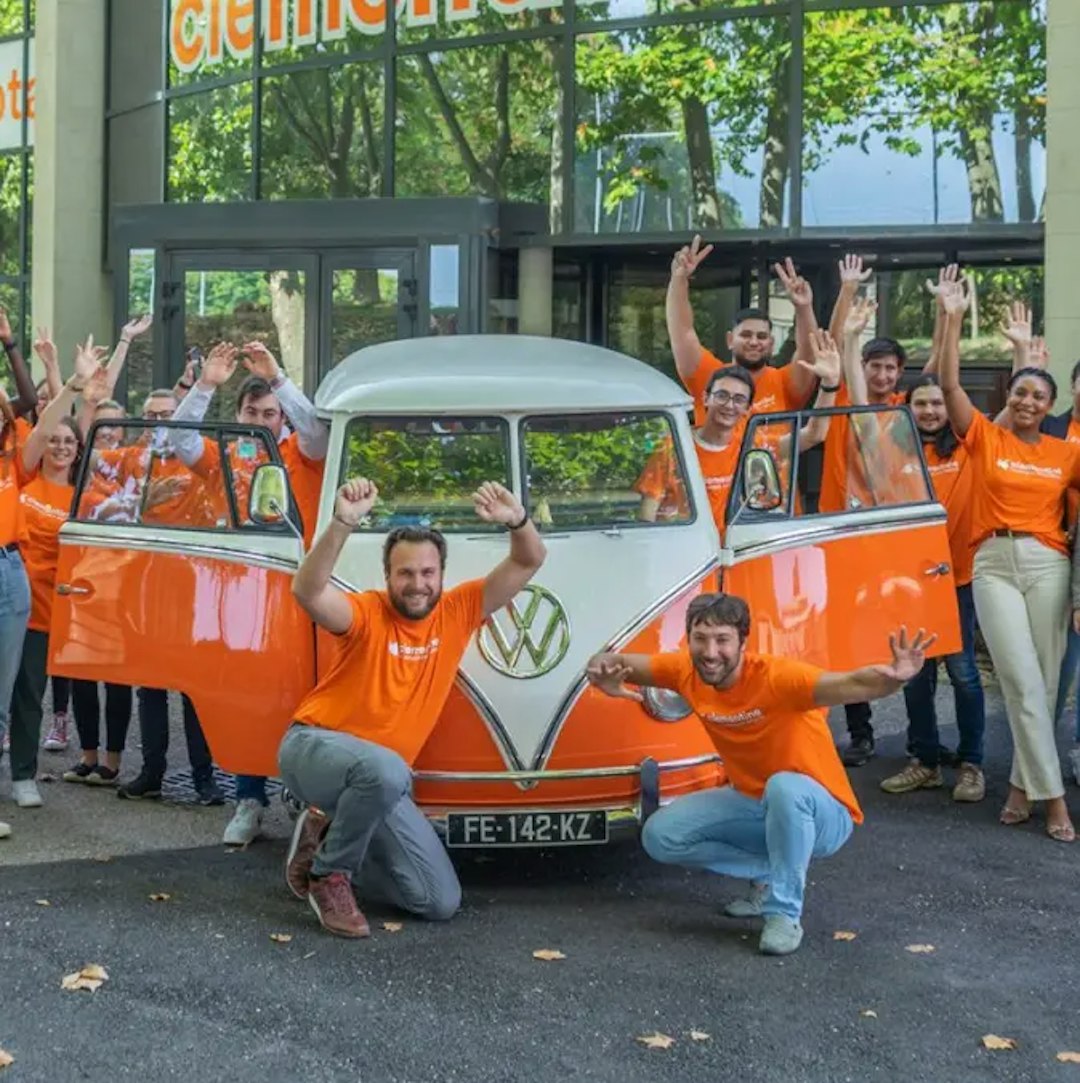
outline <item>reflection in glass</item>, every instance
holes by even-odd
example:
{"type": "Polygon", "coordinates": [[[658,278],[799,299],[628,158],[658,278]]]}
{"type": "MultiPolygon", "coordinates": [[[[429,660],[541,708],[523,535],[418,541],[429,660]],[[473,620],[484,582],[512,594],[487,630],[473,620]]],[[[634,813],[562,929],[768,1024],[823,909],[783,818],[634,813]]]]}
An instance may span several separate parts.
{"type": "Polygon", "coordinates": [[[458,334],[459,302],[460,291],[459,276],[460,249],[458,245],[432,245],[430,249],[429,301],[430,309],[430,333],[437,335],[458,334]]]}
{"type": "MultiPolygon", "coordinates": [[[[16,341],[21,343],[26,341],[26,336],[23,335],[22,306],[23,287],[19,280],[13,281],[0,281],[0,309],[7,314],[16,341]]],[[[10,398],[15,394],[14,382],[5,350],[0,350],[0,384],[7,392],[10,398]]]]}
{"type": "Polygon", "coordinates": [[[359,198],[380,196],[382,179],[384,79],[381,64],[354,64],[342,68],[307,71],[262,80],[261,198],[359,198]]]}
{"type": "Polygon", "coordinates": [[[229,4],[215,2],[213,6],[219,8],[212,17],[204,12],[200,13],[188,0],[169,0],[168,37],[168,86],[188,85],[251,69],[253,52],[254,1],[246,0],[246,12],[243,0],[229,4]],[[174,19],[175,14],[181,15],[181,19],[174,19]]]}
{"type": "Polygon", "coordinates": [[[803,211],[804,225],[990,223],[1042,220],[1045,182],[1046,0],[1021,0],[1003,3],[961,3],[814,13],[805,18],[803,211]]]}
{"type": "Polygon", "coordinates": [[[0,5],[0,36],[7,36],[21,34],[24,29],[24,0],[8,0],[0,5]]]}
{"type": "Polygon", "coordinates": [[[577,0],[576,18],[580,22],[632,18],[659,14],[685,12],[689,9],[700,11],[716,8],[729,9],[782,3],[786,0],[696,0],[692,3],[687,0],[577,0]]]}
{"type": "Polygon", "coordinates": [[[251,84],[239,84],[203,93],[175,98],[169,104],[168,161],[168,199],[173,202],[217,202],[243,200],[251,198],[252,153],[251,146],[252,90],[251,84]]]}
{"type": "Polygon", "coordinates": [[[22,220],[23,200],[22,185],[25,156],[19,152],[0,155],[0,275],[18,275],[22,272],[21,257],[20,225],[22,220]]]}
{"type": "MultiPolygon", "coordinates": [[[[147,313],[157,314],[155,249],[130,249],[128,255],[128,320],[137,318],[147,313]]],[[[153,331],[133,339],[129,348],[123,372],[126,380],[126,395],[129,412],[137,414],[149,392],[153,389],[153,331]]]]}
{"type": "Polygon", "coordinates": [[[332,280],[331,365],[335,365],[356,351],[366,346],[398,339],[400,271],[396,268],[358,267],[360,268],[334,270],[332,280]]]}

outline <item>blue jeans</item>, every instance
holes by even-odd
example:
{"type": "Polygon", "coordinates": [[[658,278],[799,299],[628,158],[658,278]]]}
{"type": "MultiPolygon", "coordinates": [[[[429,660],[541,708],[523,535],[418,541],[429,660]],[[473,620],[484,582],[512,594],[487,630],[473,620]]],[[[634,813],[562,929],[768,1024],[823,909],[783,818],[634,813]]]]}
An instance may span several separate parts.
{"type": "MultiPolygon", "coordinates": [[[[960,761],[976,765],[982,764],[985,723],[985,707],[984,694],[976,663],[974,644],[976,618],[972,587],[969,583],[956,589],[962,640],[961,652],[944,657],[944,662],[953,690],[960,742],[957,754],[960,761]]],[[[940,745],[935,703],[939,658],[927,659],[923,668],[903,689],[909,722],[908,739],[912,755],[927,767],[938,767],[940,760],[940,745]]]]}
{"type": "MultiPolygon", "coordinates": [[[[1080,668],[1080,637],[1072,627],[1070,618],[1070,626],[1068,634],[1066,652],[1061,666],[1054,716],[1055,723],[1059,720],[1064,710],[1068,694],[1080,668]]],[[[1080,743],[1080,689],[1078,689],[1073,731],[1075,740],[1080,743]]]]}
{"type": "Polygon", "coordinates": [[[254,776],[236,775],[236,799],[238,803],[244,800],[250,799],[255,800],[265,807],[269,804],[266,792],[266,778],[261,776],[254,776]]]}
{"type": "Polygon", "coordinates": [[[702,869],[770,886],[762,908],[765,914],[781,914],[797,922],[802,912],[807,870],[812,857],[827,857],[837,852],[852,834],[853,824],[850,812],[813,778],[796,772],[780,772],[768,779],[762,800],[754,800],[729,786],[698,792],[673,801],[650,817],[643,828],[642,843],[649,856],[660,862],[702,869]]]}
{"type": "Polygon", "coordinates": [[[0,738],[7,733],[10,720],[10,709],[13,689],[20,666],[30,609],[30,592],[24,565],[18,552],[0,549],[0,738]]]}

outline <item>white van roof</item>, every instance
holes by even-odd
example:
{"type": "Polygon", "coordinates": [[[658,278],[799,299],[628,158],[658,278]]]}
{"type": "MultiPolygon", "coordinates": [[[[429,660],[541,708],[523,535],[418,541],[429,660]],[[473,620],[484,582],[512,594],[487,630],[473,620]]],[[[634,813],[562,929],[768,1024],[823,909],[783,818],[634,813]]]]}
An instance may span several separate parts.
{"type": "Polygon", "coordinates": [[[466,335],[413,338],[374,345],[360,350],[343,360],[322,381],[315,399],[320,413],[463,413],[543,411],[585,412],[610,409],[673,407],[687,409],[692,402],[681,387],[653,367],[614,351],[569,340],[517,335],[466,335]]]}

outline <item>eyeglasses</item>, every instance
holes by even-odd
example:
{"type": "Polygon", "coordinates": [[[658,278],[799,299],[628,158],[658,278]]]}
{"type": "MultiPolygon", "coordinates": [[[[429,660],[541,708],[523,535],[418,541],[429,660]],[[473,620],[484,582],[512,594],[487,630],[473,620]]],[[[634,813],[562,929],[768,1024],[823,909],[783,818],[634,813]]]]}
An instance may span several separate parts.
{"type": "Polygon", "coordinates": [[[50,437],[47,444],[51,447],[68,448],[78,448],[78,442],[73,438],[50,437]]]}
{"type": "Polygon", "coordinates": [[[147,420],[167,420],[172,417],[174,411],[170,410],[156,411],[148,410],[144,412],[143,418],[147,420]]]}
{"type": "Polygon", "coordinates": [[[730,404],[740,408],[748,406],[750,402],[750,398],[747,394],[737,393],[733,394],[723,390],[716,390],[709,393],[709,399],[721,406],[730,404]]]}

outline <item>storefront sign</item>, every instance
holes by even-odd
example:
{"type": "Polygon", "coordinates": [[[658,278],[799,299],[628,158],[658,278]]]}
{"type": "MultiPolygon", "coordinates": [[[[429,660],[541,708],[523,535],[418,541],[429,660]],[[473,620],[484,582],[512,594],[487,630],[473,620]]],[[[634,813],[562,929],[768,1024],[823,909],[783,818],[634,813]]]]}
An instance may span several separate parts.
{"type": "Polygon", "coordinates": [[[24,46],[22,40],[13,40],[0,45],[0,150],[6,150],[23,146],[23,119],[25,113],[27,120],[26,145],[32,146],[34,138],[35,96],[34,60],[34,42],[30,40],[28,77],[24,72],[24,46]]]}
{"type": "MultiPolygon", "coordinates": [[[[170,53],[173,65],[184,74],[221,64],[227,55],[236,59],[250,58],[254,47],[255,0],[171,0],[170,53]]],[[[350,29],[366,35],[380,35],[386,28],[387,0],[263,0],[262,49],[267,55],[289,48],[299,48],[345,38],[350,29]]],[[[395,0],[397,22],[414,27],[473,19],[485,9],[501,15],[513,15],[524,11],[561,6],[562,0],[395,0]]]]}

